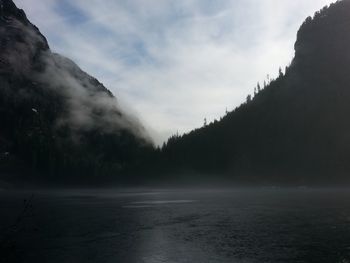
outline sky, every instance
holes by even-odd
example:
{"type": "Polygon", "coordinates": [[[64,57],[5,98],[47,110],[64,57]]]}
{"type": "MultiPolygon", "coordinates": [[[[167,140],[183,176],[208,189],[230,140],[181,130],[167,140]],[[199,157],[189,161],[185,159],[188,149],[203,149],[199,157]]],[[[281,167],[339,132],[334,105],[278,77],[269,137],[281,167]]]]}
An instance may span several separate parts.
{"type": "Polygon", "coordinates": [[[205,118],[210,122],[223,116],[226,110],[230,111],[244,102],[248,94],[252,94],[255,86],[270,77],[277,76],[280,66],[283,70],[293,58],[297,30],[306,17],[334,1],[325,0],[128,0],[14,0],[17,6],[24,9],[28,17],[48,39],[51,49],[74,60],[81,68],[96,78],[115,94],[119,103],[138,116],[154,138],[156,144],[161,144],[169,136],[177,133],[181,134],[202,126],[205,118]]]}

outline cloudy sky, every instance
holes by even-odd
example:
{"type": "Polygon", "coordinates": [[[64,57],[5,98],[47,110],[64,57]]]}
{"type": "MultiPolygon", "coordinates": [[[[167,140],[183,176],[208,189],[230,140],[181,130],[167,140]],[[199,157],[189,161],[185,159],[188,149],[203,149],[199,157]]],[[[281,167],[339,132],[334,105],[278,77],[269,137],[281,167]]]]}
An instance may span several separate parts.
{"type": "Polygon", "coordinates": [[[15,0],[16,4],[25,10],[30,20],[39,27],[48,40],[52,50],[67,56],[76,62],[86,71],[97,78],[114,93],[121,103],[133,110],[150,130],[158,143],[177,132],[182,133],[203,125],[204,117],[211,121],[224,115],[226,109],[231,110],[244,101],[247,95],[252,92],[258,81],[263,82],[267,75],[276,76],[280,65],[283,69],[291,60],[294,53],[293,48],[297,30],[305,18],[333,1],[327,0],[132,0],[15,0]]]}

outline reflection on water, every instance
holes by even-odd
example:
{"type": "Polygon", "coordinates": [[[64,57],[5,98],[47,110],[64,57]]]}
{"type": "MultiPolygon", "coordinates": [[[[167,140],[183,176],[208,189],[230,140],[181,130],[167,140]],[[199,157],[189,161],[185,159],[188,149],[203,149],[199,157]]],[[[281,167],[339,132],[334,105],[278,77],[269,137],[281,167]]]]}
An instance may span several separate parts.
{"type": "Polygon", "coordinates": [[[156,200],[152,201],[144,201],[132,202],[132,204],[151,204],[155,205],[172,204],[183,204],[196,202],[196,200],[156,200]]]}
{"type": "Polygon", "coordinates": [[[146,208],[150,208],[161,205],[167,205],[186,204],[195,202],[198,200],[156,200],[152,201],[143,201],[131,202],[130,204],[126,205],[123,206],[123,208],[146,208]]]}
{"type": "Polygon", "coordinates": [[[170,191],[159,190],[155,191],[116,190],[100,191],[94,190],[76,191],[35,192],[31,207],[18,222],[18,217],[22,212],[24,199],[30,197],[32,192],[15,192],[3,191],[0,195],[0,204],[1,214],[0,221],[2,253],[9,259],[21,262],[127,262],[135,263],[182,262],[320,262],[350,262],[350,191],[344,190],[272,189],[248,189],[244,190],[170,191]]]}

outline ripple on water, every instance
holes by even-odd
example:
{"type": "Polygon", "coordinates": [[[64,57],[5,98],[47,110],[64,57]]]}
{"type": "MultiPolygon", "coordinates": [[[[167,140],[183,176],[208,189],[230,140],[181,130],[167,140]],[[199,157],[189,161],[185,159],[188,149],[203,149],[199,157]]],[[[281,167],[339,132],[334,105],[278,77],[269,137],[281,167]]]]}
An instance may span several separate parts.
{"type": "Polygon", "coordinates": [[[148,208],[157,206],[162,205],[182,204],[185,204],[197,202],[197,200],[149,200],[147,201],[140,201],[132,202],[127,205],[123,206],[125,208],[148,208]]]}

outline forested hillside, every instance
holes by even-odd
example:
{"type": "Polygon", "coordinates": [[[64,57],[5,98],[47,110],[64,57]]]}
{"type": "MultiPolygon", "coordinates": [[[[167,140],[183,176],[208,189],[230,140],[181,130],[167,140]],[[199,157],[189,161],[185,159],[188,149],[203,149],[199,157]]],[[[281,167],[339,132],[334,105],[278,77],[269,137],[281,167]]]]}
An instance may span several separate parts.
{"type": "Polygon", "coordinates": [[[222,120],[205,126],[182,136],[174,136],[169,139],[159,155],[162,164],[161,171],[171,173],[178,172],[185,173],[224,175],[230,178],[251,181],[297,182],[302,184],[317,181],[341,181],[350,178],[350,73],[350,0],[343,0],[324,8],[312,17],[308,17],[298,31],[295,47],[295,57],[287,69],[264,87],[257,87],[254,96],[248,96],[247,101],[233,111],[228,113],[222,120]]]}

